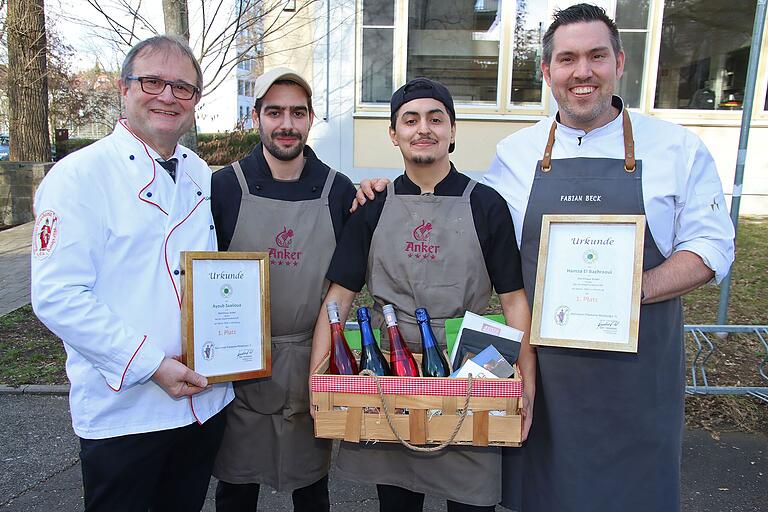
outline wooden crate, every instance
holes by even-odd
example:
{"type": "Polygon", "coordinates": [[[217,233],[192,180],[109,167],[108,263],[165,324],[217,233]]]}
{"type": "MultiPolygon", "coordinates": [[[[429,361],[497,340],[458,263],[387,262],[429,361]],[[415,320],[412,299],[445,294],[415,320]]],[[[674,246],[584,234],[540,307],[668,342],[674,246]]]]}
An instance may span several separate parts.
{"type": "MultiPolygon", "coordinates": [[[[340,439],[351,442],[369,441],[399,442],[388,422],[381,404],[381,399],[372,376],[327,375],[328,363],[327,357],[311,377],[311,390],[315,413],[315,436],[321,438],[340,439]]],[[[459,420],[466,399],[467,379],[408,377],[379,377],[395,427],[406,441],[419,445],[440,444],[449,439],[459,420]],[[430,414],[437,409],[441,414],[430,414]]],[[[467,416],[452,443],[459,445],[517,447],[521,444],[522,418],[519,411],[522,406],[522,382],[518,377],[509,379],[475,379],[468,407],[472,414],[467,416]],[[491,415],[489,411],[504,411],[506,415],[491,415]]]]}

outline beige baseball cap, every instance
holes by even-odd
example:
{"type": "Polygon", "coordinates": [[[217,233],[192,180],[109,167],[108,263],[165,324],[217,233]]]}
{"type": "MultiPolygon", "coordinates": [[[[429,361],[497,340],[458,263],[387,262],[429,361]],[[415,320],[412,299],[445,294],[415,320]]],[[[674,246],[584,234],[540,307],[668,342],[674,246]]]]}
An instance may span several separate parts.
{"type": "Polygon", "coordinates": [[[312,90],[309,84],[303,77],[293,70],[287,67],[276,67],[262,74],[255,82],[255,88],[254,95],[255,99],[259,99],[263,97],[274,83],[279,80],[289,80],[304,88],[311,99],[312,94],[312,90]]]}

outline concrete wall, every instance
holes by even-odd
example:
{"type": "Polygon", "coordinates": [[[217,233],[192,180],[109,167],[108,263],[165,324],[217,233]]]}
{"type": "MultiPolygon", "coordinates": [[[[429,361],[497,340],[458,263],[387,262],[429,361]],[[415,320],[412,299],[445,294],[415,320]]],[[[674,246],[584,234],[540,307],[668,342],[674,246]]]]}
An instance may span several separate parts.
{"type": "Polygon", "coordinates": [[[0,162],[0,226],[11,226],[29,222],[34,220],[33,205],[33,200],[36,189],[49,169],[53,166],[53,163],[21,162],[0,162]]]}

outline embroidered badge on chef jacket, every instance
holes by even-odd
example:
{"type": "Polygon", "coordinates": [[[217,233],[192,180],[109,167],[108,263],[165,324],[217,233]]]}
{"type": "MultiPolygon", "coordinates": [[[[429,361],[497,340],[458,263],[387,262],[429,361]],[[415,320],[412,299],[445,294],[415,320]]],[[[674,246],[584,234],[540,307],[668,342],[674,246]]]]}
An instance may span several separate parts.
{"type": "Polygon", "coordinates": [[[59,219],[56,213],[52,210],[45,210],[38,216],[33,234],[33,253],[37,259],[44,259],[51,255],[56,246],[59,232],[59,219]]]}

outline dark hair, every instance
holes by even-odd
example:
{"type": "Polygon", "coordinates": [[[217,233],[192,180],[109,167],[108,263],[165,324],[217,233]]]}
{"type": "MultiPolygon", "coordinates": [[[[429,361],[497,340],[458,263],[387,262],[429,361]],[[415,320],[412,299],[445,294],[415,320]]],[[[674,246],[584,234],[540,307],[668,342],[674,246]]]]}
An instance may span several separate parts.
{"type": "Polygon", "coordinates": [[[543,60],[547,65],[551,62],[553,47],[553,42],[555,31],[560,27],[566,25],[583,22],[590,22],[599,21],[604,23],[609,30],[614,53],[617,57],[622,48],[621,40],[618,29],[615,23],[606,13],[604,9],[595,5],[582,3],[560,10],[556,10],[553,14],[553,21],[546,32],[543,37],[543,60]]]}
{"type": "MultiPolygon", "coordinates": [[[[302,89],[307,98],[309,113],[314,114],[312,103],[312,99],[303,86],[296,82],[292,80],[286,79],[281,79],[273,82],[270,86],[270,88],[275,85],[293,85],[298,87],[302,89]]],[[[254,107],[254,111],[258,117],[260,114],[261,108],[263,104],[263,97],[266,96],[266,91],[263,96],[255,100],[254,107]]]]}
{"type": "Polygon", "coordinates": [[[128,86],[127,78],[133,74],[133,66],[136,59],[143,53],[151,53],[162,50],[175,50],[180,54],[189,58],[195,70],[196,76],[196,85],[199,89],[201,95],[203,87],[203,74],[200,66],[194,54],[186,42],[176,36],[162,35],[158,35],[139,42],[131,48],[125,58],[122,66],[120,78],[124,85],[128,86]]]}

